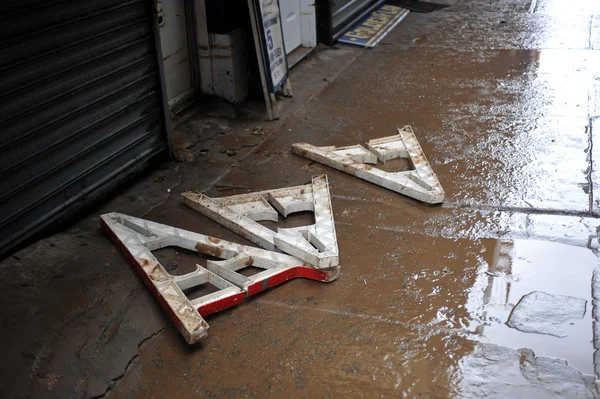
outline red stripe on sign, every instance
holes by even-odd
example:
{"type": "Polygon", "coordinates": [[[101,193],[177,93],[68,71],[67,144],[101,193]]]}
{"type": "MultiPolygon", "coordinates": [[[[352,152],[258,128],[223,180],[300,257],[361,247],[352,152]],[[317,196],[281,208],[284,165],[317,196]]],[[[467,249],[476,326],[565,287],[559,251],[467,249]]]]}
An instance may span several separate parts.
{"type": "Polygon", "coordinates": [[[286,270],[254,283],[247,288],[248,296],[251,296],[295,278],[304,278],[319,281],[328,282],[328,275],[326,272],[304,266],[298,266],[286,270]]]}
{"type": "MultiPolygon", "coordinates": [[[[188,333],[187,335],[183,322],[181,320],[152,282],[142,266],[138,260],[121,241],[104,220],[100,219],[102,228],[105,232],[121,250],[134,270],[140,277],[144,283],[153,295],[161,307],[167,314],[168,317],[187,340],[188,333]]],[[[194,343],[188,341],[189,344],[194,343]]]]}
{"type": "Polygon", "coordinates": [[[205,304],[201,306],[197,309],[201,316],[206,316],[219,311],[239,304],[244,302],[245,296],[246,295],[242,292],[233,295],[218,299],[212,302],[205,304]]]}

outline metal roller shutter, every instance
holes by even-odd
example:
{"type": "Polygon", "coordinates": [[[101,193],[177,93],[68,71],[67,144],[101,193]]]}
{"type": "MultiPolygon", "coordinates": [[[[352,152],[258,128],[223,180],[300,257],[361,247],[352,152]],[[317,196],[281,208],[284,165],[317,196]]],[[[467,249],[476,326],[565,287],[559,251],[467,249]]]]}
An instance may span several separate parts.
{"type": "Polygon", "coordinates": [[[74,203],[167,147],[163,102],[154,37],[151,5],[150,1],[96,0],[62,1],[6,0],[0,6],[0,135],[0,254],[5,252],[50,222],[74,203]]]}
{"type": "Polygon", "coordinates": [[[318,8],[319,40],[327,45],[331,45],[348,30],[354,26],[359,21],[376,8],[383,4],[386,0],[320,0],[317,2],[318,8]]]}

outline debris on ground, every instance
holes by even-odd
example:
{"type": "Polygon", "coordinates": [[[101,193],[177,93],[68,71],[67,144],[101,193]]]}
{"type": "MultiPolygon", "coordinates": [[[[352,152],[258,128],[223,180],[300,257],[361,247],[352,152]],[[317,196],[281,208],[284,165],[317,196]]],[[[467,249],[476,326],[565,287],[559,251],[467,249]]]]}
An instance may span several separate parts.
{"type": "Polygon", "coordinates": [[[229,156],[233,156],[237,154],[237,151],[234,149],[222,149],[218,152],[225,154],[227,154],[229,156]]]}
{"type": "Polygon", "coordinates": [[[371,140],[367,144],[367,149],[360,144],[346,147],[318,147],[305,143],[297,143],[292,145],[292,151],[295,153],[399,193],[427,203],[435,204],[443,202],[445,193],[436,175],[433,171],[411,127],[407,125],[403,128],[398,130],[398,135],[371,140]],[[394,172],[386,172],[368,164],[377,164],[377,160],[384,164],[388,161],[396,158],[409,158],[414,166],[414,170],[394,172]]]}
{"type": "Polygon", "coordinates": [[[254,135],[262,135],[264,134],[264,130],[263,128],[259,126],[256,126],[251,129],[251,134],[254,135]]]}
{"type": "Polygon", "coordinates": [[[339,262],[338,248],[327,176],[314,176],[311,184],[219,198],[211,198],[202,194],[191,192],[182,193],[183,203],[266,249],[273,251],[278,249],[295,256],[320,269],[338,266],[339,262]],[[315,216],[315,224],[311,225],[272,231],[257,222],[262,221],[278,221],[278,211],[285,217],[294,212],[313,211],[315,216]]]}
{"type": "Polygon", "coordinates": [[[105,231],[125,253],[133,267],[153,294],[188,343],[193,344],[207,337],[209,326],[202,317],[244,302],[246,298],[285,282],[294,278],[305,278],[325,282],[330,282],[340,277],[340,267],[333,267],[323,271],[306,265],[299,259],[292,256],[243,245],[130,216],[117,213],[109,213],[101,216],[101,225],[105,231]],[[208,260],[206,268],[197,265],[197,270],[177,277],[170,274],[152,252],[165,247],[177,247],[222,259],[218,261],[208,260]],[[189,300],[184,291],[209,283],[218,289],[218,291],[189,300]],[[248,277],[238,273],[248,267],[263,269],[263,271],[248,277]]]}
{"type": "Polygon", "coordinates": [[[223,120],[218,118],[203,118],[201,119],[189,119],[186,123],[179,126],[175,130],[173,134],[173,152],[176,159],[182,162],[190,162],[205,154],[207,151],[205,144],[208,141],[218,136],[231,132],[232,128],[229,124],[223,122],[223,120]]]}

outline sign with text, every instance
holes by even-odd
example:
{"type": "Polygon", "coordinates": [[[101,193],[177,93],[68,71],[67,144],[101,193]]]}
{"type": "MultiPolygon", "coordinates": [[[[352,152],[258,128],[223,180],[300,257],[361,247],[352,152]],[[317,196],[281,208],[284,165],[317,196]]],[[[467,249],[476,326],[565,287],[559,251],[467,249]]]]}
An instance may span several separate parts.
{"type": "Polygon", "coordinates": [[[254,0],[258,25],[258,30],[260,31],[262,50],[265,66],[266,74],[268,79],[269,89],[273,93],[277,91],[285,81],[287,74],[287,59],[284,44],[278,0],[254,0]]]}

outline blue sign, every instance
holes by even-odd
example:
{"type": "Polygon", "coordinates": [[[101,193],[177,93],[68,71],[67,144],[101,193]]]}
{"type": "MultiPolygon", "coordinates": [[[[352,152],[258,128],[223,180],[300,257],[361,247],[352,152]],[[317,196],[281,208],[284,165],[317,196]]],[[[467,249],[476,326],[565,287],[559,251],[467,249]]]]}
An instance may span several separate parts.
{"type": "Polygon", "coordinates": [[[353,28],[342,36],[338,42],[371,48],[376,46],[380,40],[400,22],[410,11],[400,7],[389,5],[385,5],[373,12],[361,21],[353,28]]]}
{"type": "Polygon", "coordinates": [[[285,81],[288,70],[287,59],[284,44],[278,0],[254,0],[258,22],[266,73],[270,92],[275,93],[285,81]]]}

